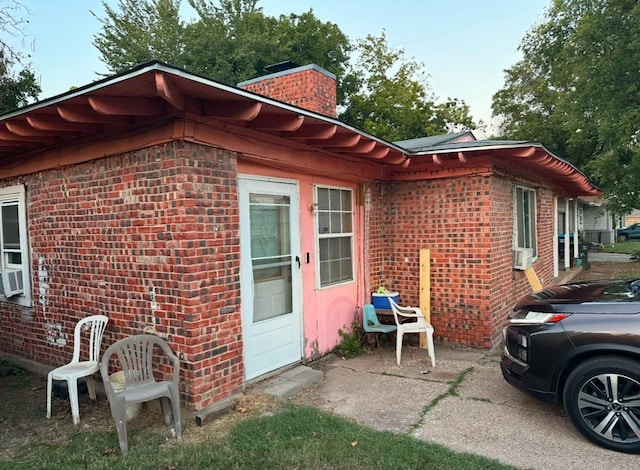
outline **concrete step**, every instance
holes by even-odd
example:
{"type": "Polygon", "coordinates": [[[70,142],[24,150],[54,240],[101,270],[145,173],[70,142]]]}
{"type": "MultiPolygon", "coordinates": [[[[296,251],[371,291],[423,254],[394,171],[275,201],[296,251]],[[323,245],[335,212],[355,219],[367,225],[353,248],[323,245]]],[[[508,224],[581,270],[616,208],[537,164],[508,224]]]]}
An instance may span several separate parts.
{"type": "Polygon", "coordinates": [[[322,371],[313,369],[307,366],[299,365],[258,383],[254,386],[253,391],[258,394],[264,394],[274,396],[281,399],[286,399],[315,384],[323,380],[324,375],[322,371]]]}

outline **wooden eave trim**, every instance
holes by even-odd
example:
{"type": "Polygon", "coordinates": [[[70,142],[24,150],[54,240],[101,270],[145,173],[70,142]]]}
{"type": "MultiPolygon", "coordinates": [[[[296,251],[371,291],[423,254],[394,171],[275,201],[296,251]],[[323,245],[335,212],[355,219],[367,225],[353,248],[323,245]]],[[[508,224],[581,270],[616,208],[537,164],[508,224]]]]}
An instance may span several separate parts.
{"type": "MultiPolygon", "coordinates": [[[[28,122],[24,121],[20,122],[16,121],[7,121],[5,124],[6,129],[13,134],[19,137],[19,138],[30,137],[43,140],[46,140],[60,136],[61,131],[46,131],[33,128],[28,122]]],[[[70,129],[69,129],[61,133],[77,134],[70,129]]]]}
{"type": "Polygon", "coordinates": [[[0,132],[0,147],[4,138],[5,155],[16,148],[37,150],[40,145],[73,145],[77,139],[106,136],[114,132],[127,132],[129,127],[150,124],[162,119],[171,117],[176,119],[192,113],[199,119],[218,119],[218,124],[243,127],[286,138],[292,143],[300,141],[320,153],[331,154],[339,158],[358,161],[378,161],[385,164],[407,166],[410,161],[407,155],[398,148],[341,123],[305,110],[296,111],[295,107],[266,99],[262,101],[251,96],[220,86],[205,86],[195,78],[156,69],[141,74],[122,77],[51,100],[45,100],[41,106],[28,108],[6,118],[4,136],[0,132]]]}
{"type": "Polygon", "coordinates": [[[271,167],[307,173],[320,174],[335,177],[340,177],[354,181],[364,181],[368,178],[380,179],[384,173],[385,165],[362,156],[352,157],[326,149],[311,147],[302,142],[291,140],[275,134],[260,132],[249,128],[225,124],[221,126],[212,126],[205,121],[192,120],[191,136],[185,136],[186,140],[229,150],[237,153],[239,158],[245,159],[271,167]],[[352,170],[356,169],[360,174],[347,174],[342,170],[335,169],[335,165],[328,164],[328,158],[349,163],[352,170]],[[310,157],[314,162],[312,166],[308,166],[300,156],[310,157]]]}
{"type": "Polygon", "coordinates": [[[284,136],[288,138],[306,140],[312,139],[317,140],[324,140],[332,138],[337,133],[338,126],[334,124],[304,124],[301,128],[295,131],[285,132],[284,136]]]}
{"type": "Polygon", "coordinates": [[[178,110],[184,110],[186,106],[186,100],[182,90],[178,88],[168,75],[157,71],[154,74],[155,85],[158,95],[173,107],[178,110]]]}
{"type": "Polygon", "coordinates": [[[247,127],[263,131],[273,131],[290,132],[298,130],[303,125],[305,117],[301,115],[279,114],[270,114],[262,113],[251,121],[247,121],[247,127]]]}
{"type": "Polygon", "coordinates": [[[166,114],[165,101],[155,98],[128,97],[110,96],[88,96],[87,100],[92,109],[100,114],[110,116],[160,116],[166,114]]]}
{"type": "Polygon", "coordinates": [[[433,180],[437,179],[461,177],[472,176],[490,176],[494,174],[494,169],[481,166],[479,167],[463,167],[443,169],[433,171],[425,170],[409,170],[405,171],[391,170],[390,175],[390,181],[410,181],[433,180]]]}
{"type": "Polygon", "coordinates": [[[238,102],[215,100],[204,100],[202,108],[202,115],[206,117],[239,121],[250,121],[258,117],[263,107],[262,103],[252,102],[238,102]]]}
{"type": "Polygon", "coordinates": [[[95,124],[73,123],[73,124],[68,121],[62,120],[59,116],[55,115],[42,116],[34,115],[28,115],[25,120],[35,129],[44,131],[67,132],[71,131],[74,132],[94,132],[100,130],[100,125],[95,124]]]}
{"type": "Polygon", "coordinates": [[[362,136],[358,134],[346,133],[341,133],[333,136],[332,138],[319,140],[320,139],[310,139],[307,143],[312,146],[322,147],[326,149],[337,148],[353,148],[359,143],[362,138],[362,136]]]}
{"type": "MultiPolygon", "coordinates": [[[[80,138],[70,143],[65,142],[58,147],[41,151],[37,147],[15,156],[19,159],[15,165],[9,166],[2,165],[2,176],[8,178],[38,172],[45,171],[64,166],[78,164],[119,154],[130,152],[165,143],[174,140],[175,128],[173,122],[166,122],[162,123],[154,122],[152,129],[147,125],[132,129],[104,134],[104,138],[97,139],[94,137],[80,138]]],[[[2,146],[0,140],[0,153],[2,146]]]]}
{"type": "Polygon", "coordinates": [[[81,123],[85,124],[89,123],[96,124],[129,124],[133,122],[132,118],[128,116],[116,116],[100,114],[93,110],[90,106],[75,104],[61,104],[56,106],[56,109],[61,118],[67,121],[75,123],[81,123]]]}

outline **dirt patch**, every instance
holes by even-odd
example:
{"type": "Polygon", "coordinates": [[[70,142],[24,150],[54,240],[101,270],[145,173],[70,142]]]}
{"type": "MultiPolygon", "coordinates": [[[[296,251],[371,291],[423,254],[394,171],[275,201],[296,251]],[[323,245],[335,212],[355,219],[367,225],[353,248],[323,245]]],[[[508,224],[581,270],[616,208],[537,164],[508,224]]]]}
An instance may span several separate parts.
{"type": "MultiPolygon", "coordinates": [[[[47,394],[46,377],[25,370],[7,361],[0,360],[0,399],[2,403],[0,410],[0,458],[8,456],[12,451],[28,444],[34,439],[62,445],[72,436],[79,432],[95,431],[116,432],[106,397],[100,397],[95,401],[91,401],[85,387],[79,395],[79,403],[81,423],[77,426],[73,425],[70,406],[68,399],[52,395],[52,417],[46,420],[47,394]]],[[[138,422],[132,422],[132,427],[142,426],[155,428],[158,419],[158,427],[165,427],[159,409],[156,414],[154,409],[138,422]]]]}
{"type": "Polygon", "coordinates": [[[630,278],[640,277],[640,263],[634,262],[590,262],[590,269],[583,269],[572,281],[596,280],[603,279],[630,278]]]}
{"type": "MultiPolygon", "coordinates": [[[[0,461],[10,457],[15,451],[32,442],[41,441],[63,445],[74,435],[85,432],[100,432],[113,433],[114,448],[104,450],[109,453],[119,452],[115,427],[106,397],[99,395],[96,401],[91,401],[86,390],[79,394],[80,424],[74,427],[68,398],[52,396],[52,417],[46,420],[46,376],[30,372],[5,360],[0,360],[0,441],[0,461]]],[[[181,421],[183,430],[182,440],[201,442],[215,434],[224,434],[237,421],[252,416],[260,416],[274,412],[284,406],[275,397],[245,393],[239,400],[235,408],[225,415],[203,427],[195,426],[195,420],[192,414],[184,409],[181,421]]],[[[165,426],[158,401],[143,404],[141,413],[127,424],[130,433],[138,429],[144,429],[170,437],[172,426],[165,426]]]]}

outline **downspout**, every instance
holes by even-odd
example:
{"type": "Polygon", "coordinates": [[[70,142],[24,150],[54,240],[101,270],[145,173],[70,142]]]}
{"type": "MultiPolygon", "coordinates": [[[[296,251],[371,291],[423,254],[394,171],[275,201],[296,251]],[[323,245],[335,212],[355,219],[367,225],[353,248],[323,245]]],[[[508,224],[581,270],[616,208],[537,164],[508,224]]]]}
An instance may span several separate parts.
{"type": "Polygon", "coordinates": [[[564,203],[565,201],[564,226],[565,227],[564,234],[564,269],[566,270],[570,268],[570,248],[571,250],[570,241],[570,222],[569,209],[570,211],[569,199],[565,198],[564,203]]]}
{"type": "Polygon", "coordinates": [[[578,199],[577,197],[572,200],[574,201],[573,206],[573,247],[573,258],[575,259],[579,257],[579,251],[578,228],[578,199]]]}
{"type": "Polygon", "coordinates": [[[554,278],[559,278],[559,246],[558,235],[559,237],[558,228],[558,197],[554,195],[552,200],[553,214],[553,222],[552,220],[553,228],[553,274],[554,278]]]}

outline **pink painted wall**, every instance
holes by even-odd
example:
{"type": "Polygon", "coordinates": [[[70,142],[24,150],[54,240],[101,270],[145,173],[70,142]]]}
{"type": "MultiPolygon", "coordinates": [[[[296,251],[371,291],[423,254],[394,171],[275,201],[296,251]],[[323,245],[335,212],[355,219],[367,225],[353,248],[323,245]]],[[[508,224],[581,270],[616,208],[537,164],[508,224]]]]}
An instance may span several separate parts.
{"type": "Polygon", "coordinates": [[[238,168],[239,174],[297,180],[299,185],[300,207],[300,223],[302,286],[303,332],[304,358],[310,360],[321,356],[334,349],[340,339],[338,329],[349,330],[353,321],[359,318],[359,306],[367,301],[364,289],[363,244],[362,240],[363,228],[363,207],[358,205],[358,184],[334,178],[296,173],[265,167],[247,162],[239,162],[238,168]],[[314,201],[314,185],[345,188],[353,190],[354,216],[354,281],[339,285],[321,289],[317,287],[317,270],[315,227],[315,215],[309,208],[314,201]],[[309,263],[305,262],[309,252],[309,263]]]}

